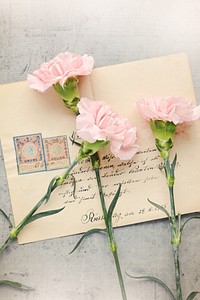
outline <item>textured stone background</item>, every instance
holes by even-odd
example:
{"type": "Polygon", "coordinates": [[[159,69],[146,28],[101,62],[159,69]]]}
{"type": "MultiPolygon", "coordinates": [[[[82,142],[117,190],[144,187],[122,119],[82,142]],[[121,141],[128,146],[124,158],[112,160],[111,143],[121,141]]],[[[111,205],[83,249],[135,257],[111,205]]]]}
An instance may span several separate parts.
{"type": "MultiPolygon", "coordinates": [[[[101,66],[137,60],[179,52],[186,52],[189,57],[196,95],[200,100],[200,2],[196,0],[141,0],[103,0],[99,1],[83,0],[48,0],[0,0],[0,83],[4,83],[25,80],[28,74],[37,69],[41,62],[48,60],[61,51],[67,51],[90,54],[94,56],[96,67],[101,66]]],[[[70,256],[66,256],[80,236],[69,237],[18,246],[16,242],[0,257],[0,277],[19,281],[36,289],[30,292],[22,292],[6,287],[0,287],[0,299],[39,300],[96,300],[121,299],[114,264],[104,237],[98,235],[87,239],[77,252],[70,256]]],[[[123,270],[138,275],[148,273],[159,277],[174,289],[173,261],[169,244],[169,231],[166,221],[161,220],[114,230],[119,249],[119,253],[123,270]]],[[[181,249],[181,264],[184,299],[193,290],[200,290],[200,259],[199,248],[200,244],[199,221],[193,221],[187,225],[183,238],[181,249]]],[[[149,282],[141,282],[135,281],[125,276],[128,299],[143,300],[166,300],[170,298],[166,292],[156,284],[149,282]]],[[[0,207],[12,215],[3,158],[0,152],[0,207]]],[[[0,217],[1,239],[5,238],[8,228],[4,221],[0,217]]]]}

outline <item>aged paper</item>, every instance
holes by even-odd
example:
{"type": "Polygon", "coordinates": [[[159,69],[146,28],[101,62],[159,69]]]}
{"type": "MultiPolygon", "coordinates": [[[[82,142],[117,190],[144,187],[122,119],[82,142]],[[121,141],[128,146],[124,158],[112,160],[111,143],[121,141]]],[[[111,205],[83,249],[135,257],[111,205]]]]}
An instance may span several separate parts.
{"type": "MultiPolygon", "coordinates": [[[[79,84],[81,95],[97,100],[102,100],[108,103],[122,116],[127,117],[132,124],[138,126],[138,141],[140,148],[137,154],[131,161],[121,161],[110,154],[109,147],[100,152],[102,164],[100,171],[107,205],[111,202],[119,184],[122,183],[122,191],[113,215],[113,226],[121,226],[166,217],[160,212],[147,202],[147,198],[168,208],[168,193],[162,169],[162,161],[154,145],[154,141],[147,122],[140,117],[135,105],[135,101],[138,97],[149,96],[183,96],[195,101],[195,98],[188,61],[185,54],[177,54],[163,57],[94,69],[91,75],[80,80],[79,84]]],[[[0,86],[0,99],[1,103],[0,118],[0,133],[15,223],[19,223],[39,199],[45,194],[48,184],[52,177],[63,173],[65,169],[76,156],[79,147],[72,144],[69,138],[75,130],[75,117],[73,113],[69,112],[53,89],[43,94],[29,89],[26,82],[20,82],[0,86]]],[[[50,200],[40,211],[65,207],[64,211],[56,215],[39,220],[27,226],[19,235],[19,243],[23,243],[79,233],[95,227],[103,227],[103,219],[94,172],[91,169],[90,163],[86,160],[79,163],[72,172],[77,182],[75,198],[73,194],[73,180],[70,176],[65,184],[54,191],[50,200]]],[[[200,164],[198,154],[200,150],[200,132],[199,123],[197,122],[183,130],[183,134],[176,137],[175,145],[171,154],[172,158],[175,150],[178,154],[178,163],[176,171],[176,182],[175,191],[177,212],[184,213],[200,211],[200,202],[198,198],[200,194],[200,186],[197,181],[199,176],[200,164]]]]}

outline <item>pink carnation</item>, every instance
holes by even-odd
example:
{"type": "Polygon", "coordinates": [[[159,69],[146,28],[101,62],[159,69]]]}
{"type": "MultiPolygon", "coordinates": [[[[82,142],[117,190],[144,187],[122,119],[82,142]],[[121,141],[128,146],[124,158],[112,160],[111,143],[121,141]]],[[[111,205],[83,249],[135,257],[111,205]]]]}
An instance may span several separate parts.
{"type": "Polygon", "coordinates": [[[77,106],[79,110],[79,114],[76,119],[77,132],[80,137],[84,140],[93,143],[97,140],[108,140],[109,129],[114,126],[115,120],[115,115],[112,110],[110,106],[101,101],[95,101],[85,98],[81,98],[77,106]]]}
{"type": "Polygon", "coordinates": [[[78,104],[79,114],[76,119],[77,133],[84,140],[93,143],[99,140],[109,140],[110,144],[111,152],[117,157],[123,160],[132,158],[137,151],[138,147],[135,143],[137,138],[136,137],[136,128],[132,128],[126,119],[121,119],[118,115],[113,112],[110,106],[101,101],[94,101],[86,98],[82,98],[78,104]]]}
{"type": "Polygon", "coordinates": [[[131,127],[127,119],[123,119],[119,117],[115,119],[117,120],[116,121],[114,130],[110,136],[109,141],[110,139],[110,147],[111,151],[114,155],[114,156],[119,158],[122,160],[126,160],[130,159],[135,155],[138,150],[139,146],[136,143],[137,138],[136,131],[136,127],[131,127]]]}
{"type": "Polygon", "coordinates": [[[73,77],[85,75],[89,75],[92,70],[94,62],[93,57],[89,56],[86,54],[82,56],[78,54],[76,54],[65,52],[67,53],[60,53],[59,55],[48,62],[43,63],[38,70],[34,71],[32,76],[29,74],[27,79],[29,84],[30,88],[35,89],[41,92],[44,92],[50,87],[54,84],[59,83],[63,87],[67,79],[73,77]]]}
{"type": "Polygon", "coordinates": [[[144,98],[137,100],[137,105],[139,110],[144,118],[149,121],[152,120],[160,120],[173,122],[176,125],[185,122],[191,122],[196,120],[200,118],[200,106],[196,106],[189,100],[185,98],[179,97],[169,97],[157,98],[151,97],[153,98],[144,98]]]}

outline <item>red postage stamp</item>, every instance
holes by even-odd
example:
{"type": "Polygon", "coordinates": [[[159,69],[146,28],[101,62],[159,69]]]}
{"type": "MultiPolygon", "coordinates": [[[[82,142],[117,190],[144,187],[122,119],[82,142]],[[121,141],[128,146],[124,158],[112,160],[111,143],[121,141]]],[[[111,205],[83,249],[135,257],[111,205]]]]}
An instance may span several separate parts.
{"type": "Polygon", "coordinates": [[[45,171],[46,169],[44,156],[43,151],[42,135],[40,134],[29,134],[31,135],[18,136],[13,138],[14,140],[14,144],[15,148],[16,156],[18,171],[19,174],[23,174],[36,172],[45,171]]]}
{"type": "Polygon", "coordinates": [[[45,155],[46,163],[46,169],[47,171],[52,170],[65,168],[69,166],[70,162],[69,156],[69,152],[67,140],[67,136],[56,136],[58,137],[53,137],[45,138],[43,139],[45,155]]]}

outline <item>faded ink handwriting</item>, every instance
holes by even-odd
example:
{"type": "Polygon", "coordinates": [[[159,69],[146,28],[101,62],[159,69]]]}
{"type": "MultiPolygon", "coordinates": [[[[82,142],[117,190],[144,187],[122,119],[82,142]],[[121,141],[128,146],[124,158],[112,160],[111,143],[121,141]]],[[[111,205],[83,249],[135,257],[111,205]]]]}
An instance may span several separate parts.
{"type": "MultiPolygon", "coordinates": [[[[152,183],[157,181],[162,183],[161,179],[163,175],[163,168],[162,161],[155,147],[151,147],[138,151],[133,159],[125,161],[121,161],[109,153],[101,155],[101,163],[100,172],[106,205],[108,208],[116,193],[120,183],[121,185],[121,190],[119,198],[113,214],[113,222],[117,227],[120,222],[125,223],[134,223],[135,218],[142,218],[146,214],[151,214],[154,216],[157,209],[149,204],[147,200],[147,192],[151,191],[152,183]]],[[[73,175],[76,181],[76,185],[74,190],[74,179],[69,177],[59,192],[59,198],[64,204],[71,205],[78,205],[80,210],[80,215],[82,212],[81,222],[84,224],[102,222],[103,218],[100,208],[100,202],[95,173],[92,169],[91,162],[87,159],[79,163],[74,170],[73,175]],[[87,211],[84,213],[85,207],[87,207],[87,211]],[[88,210],[88,206],[92,208],[88,210]]],[[[178,161],[177,168],[182,167],[178,161]]],[[[165,199],[161,201],[165,203],[165,199]]],[[[164,207],[164,204],[159,204],[164,207]]]]}

